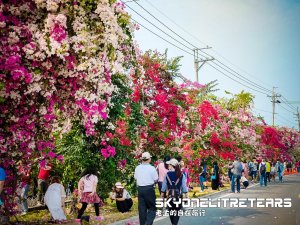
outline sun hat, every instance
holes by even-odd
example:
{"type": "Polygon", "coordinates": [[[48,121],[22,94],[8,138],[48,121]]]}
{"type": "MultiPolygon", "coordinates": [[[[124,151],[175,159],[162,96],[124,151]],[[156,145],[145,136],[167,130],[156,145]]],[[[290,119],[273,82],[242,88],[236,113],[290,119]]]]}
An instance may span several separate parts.
{"type": "Polygon", "coordinates": [[[142,159],[146,159],[146,160],[151,158],[151,156],[149,152],[144,152],[142,155],[142,159]]]}
{"type": "Polygon", "coordinates": [[[177,166],[178,165],[178,161],[176,159],[172,158],[172,159],[166,162],[166,164],[169,164],[173,166],[177,166]]]}
{"type": "Polygon", "coordinates": [[[115,185],[116,188],[124,188],[121,183],[122,182],[117,182],[115,185]]]}

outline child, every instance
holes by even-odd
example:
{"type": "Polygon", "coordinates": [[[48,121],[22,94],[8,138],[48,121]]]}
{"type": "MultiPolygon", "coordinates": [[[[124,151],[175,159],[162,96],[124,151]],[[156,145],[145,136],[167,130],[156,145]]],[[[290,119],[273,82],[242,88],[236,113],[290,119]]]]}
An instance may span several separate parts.
{"type": "Polygon", "coordinates": [[[243,185],[245,189],[249,186],[249,181],[245,178],[247,177],[243,176],[241,178],[241,182],[243,185]]]}

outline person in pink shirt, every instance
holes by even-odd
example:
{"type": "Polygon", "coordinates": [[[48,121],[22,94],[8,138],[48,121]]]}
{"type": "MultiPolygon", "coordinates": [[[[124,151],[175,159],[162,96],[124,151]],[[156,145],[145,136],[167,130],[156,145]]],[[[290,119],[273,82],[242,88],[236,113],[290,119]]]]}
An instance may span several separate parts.
{"type": "Polygon", "coordinates": [[[158,177],[158,187],[160,195],[161,193],[162,184],[166,175],[169,170],[168,169],[168,164],[165,163],[171,159],[171,157],[167,155],[166,157],[165,155],[163,162],[159,163],[157,167],[158,177]]]}
{"type": "Polygon", "coordinates": [[[98,173],[96,169],[94,168],[87,168],[83,173],[81,178],[79,181],[78,186],[80,202],[82,203],[82,207],[81,208],[78,212],[77,220],[74,221],[79,222],[82,216],[88,205],[89,204],[94,204],[95,211],[97,220],[101,220],[104,218],[100,216],[100,214],[99,207],[103,206],[103,203],[97,193],[97,187],[98,179],[97,175],[98,173]]]}
{"type": "Polygon", "coordinates": [[[242,174],[247,180],[248,178],[249,172],[249,168],[246,160],[244,160],[243,164],[242,162],[243,170],[243,174],[242,174]]]}
{"type": "Polygon", "coordinates": [[[185,167],[185,164],[183,160],[182,160],[179,162],[180,166],[180,167],[183,173],[186,177],[187,182],[186,185],[189,189],[192,189],[190,185],[191,180],[189,174],[188,168],[185,167]]]}

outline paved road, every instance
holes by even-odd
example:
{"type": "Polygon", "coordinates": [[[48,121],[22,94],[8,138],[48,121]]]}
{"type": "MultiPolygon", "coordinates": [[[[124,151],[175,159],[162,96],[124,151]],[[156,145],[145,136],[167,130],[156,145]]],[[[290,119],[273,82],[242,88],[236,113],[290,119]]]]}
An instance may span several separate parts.
{"type": "MultiPolygon", "coordinates": [[[[292,198],[292,208],[249,208],[205,208],[205,216],[191,217],[184,216],[180,218],[179,225],[278,225],[300,225],[300,175],[297,175],[284,176],[284,183],[272,183],[266,187],[261,187],[257,185],[245,190],[238,194],[234,194],[225,192],[211,196],[212,199],[219,198],[231,198],[235,197],[242,198],[292,198]]],[[[171,224],[168,217],[156,218],[154,225],[167,225],[171,224]]]]}

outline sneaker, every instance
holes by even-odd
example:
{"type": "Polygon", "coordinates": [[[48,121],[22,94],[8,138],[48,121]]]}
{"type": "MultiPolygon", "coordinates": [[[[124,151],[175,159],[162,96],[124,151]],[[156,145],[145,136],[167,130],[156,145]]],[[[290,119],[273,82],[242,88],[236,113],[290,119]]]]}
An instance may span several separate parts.
{"type": "Polygon", "coordinates": [[[75,219],[74,222],[79,223],[81,223],[81,219],[75,219]]]}
{"type": "Polygon", "coordinates": [[[27,214],[27,212],[23,212],[19,215],[23,216],[27,214]]]}

